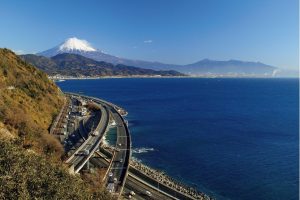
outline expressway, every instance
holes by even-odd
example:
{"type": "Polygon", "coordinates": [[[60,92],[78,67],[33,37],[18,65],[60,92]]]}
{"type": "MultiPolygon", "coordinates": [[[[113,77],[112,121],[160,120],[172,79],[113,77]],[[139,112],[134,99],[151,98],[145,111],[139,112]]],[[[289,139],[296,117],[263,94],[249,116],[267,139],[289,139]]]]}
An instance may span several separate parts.
{"type": "MultiPolygon", "coordinates": [[[[134,191],[136,194],[133,199],[139,200],[148,199],[160,199],[169,200],[174,199],[174,200],[178,199],[166,193],[151,185],[144,180],[139,177],[135,174],[131,172],[128,172],[128,176],[127,176],[123,191],[122,193],[123,199],[128,199],[128,198],[130,191],[134,191]],[[145,191],[150,191],[152,195],[150,197],[145,194],[145,191]]],[[[100,167],[108,167],[109,163],[108,159],[104,159],[105,155],[101,153],[97,152],[99,156],[91,159],[91,163],[95,166],[100,167]]]]}
{"type": "MultiPolygon", "coordinates": [[[[72,93],[66,93],[70,95],[76,96],[88,101],[92,101],[97,104],[102,108],[105,108],[106,115],[107,117],[101,117],[100,122],[97,128],[100,128],[104,126],[101,122],[105,118],[105,123],[106,125],[103,134],[100,132],[101,138],[105,131],[109,120],[108,113],[112,113],[111,114],[117,126],[117,139],[112,159],[108,169],[108,177],[106,177],[107,184],[107,188],[112,194],[119,197],[122,193],[125,182],[127,176],[131,154],[131,140],[129,131],[126,122],[120,113],[127,114],[123,110],[113,104],[100,99],[72,93]]],[[[75,156],[80,152],[87,150],[89,150],[91,146],[95,147],[92,142],[96,143],[97,139],[90,139],[90,136],[83,144],[82,146],[73,157],[68,159],[68,162],[75,163],[75,172],[80,170],[83,162],[91,158],[91,155],[87,156],[83,159],[79,159],[82,155],[75,156]]],[[[101,110],[102,116],[104,112],[101,108],[101,110]]],[[[97,142],[97,143],[99,147],[100,142],[97,142]]]]}
{"type": "MultiPolygon", "coordinates": [[[[69,95],[74,96],[95,104],[101,109],[101,117],[96,129],[91,131],[91,132],[83,143],[66,162],[73,163],[75,173],[78,172],[90,159],[90,162],[93,166],[103,168],[101,167],[108,168],[103,179],[107,189],[112,195],[119,198],[122,194],[122,199],[130,199],[130,194],[133,190],[135,194],[131,199],[196,199],[186,194],[182,193],[148,176],[134,167],[129,165],[131,154],[131,139],[127,125],[127,121],[124,120],[121,114],[127,114],[125,111],[115,105],[100,99],[72,93],[66,93],[69,95]],[[117,127],[117,137],[115,145],[111,150],[108,156],[107,151],[102,147],[100,151],[96,151],[98,148],[108,125],[111,116],[115,122],[117,127]],[[95,152],[98,156],[92,156],[95,152]],[[88,155],[84,154],[89,151],[88,155]]],[[[86,135],[86,130],[81,121],[79,128],[80,135],[86,135]]],[[[206,198],[201,198],[202,199],[208,199],[206,198]]]]}
{"type": "Polygon", "coordinates": [[[126,181],[125,188],[123,192],[123,193],[126,199],[129,195],[130,191],[134,191],[136,195],[135,194],[134,199],[138,200],[151,199],[160,199],[169,200],[173,199],[178,200],[178,199],[168,194],[163,192],[152,186],[148,184],[144,181],[131,173],[130,172],[126,181]],[[147,191],[151,192],[151,196],[147,196],[145,193],[145,191],[147,191]]]}
{"type": "Polygon", "coordinates": [[[113,183],[114,193],[120,194],[124,185],[127,174],[128,164],[129,166],[130,146],[130,142],[128,143],[129,139],[127,126],[121,116],[114,108],[110,107],[110,111],[112,114],[117,126],[117,139],[115,149],[112,160],[112,163],[108,169],[108,170],[113,177],[114,177],[115,181],[111,182],[108,178],[108,187],[112,185],[113,183]]]}
{"type": "MultiPolygon", "coordinates": [[[[109,118],[108,114],[109,115],[107,110],[105,106],[98,105],[100,106],[100,111],[101,115],[100,120],[95,130],[92,130],[92,133],[88,134],[88,138],[83,142],[81,146],[79,146],[76,150],[65,162],[71,164],[74,168],[74,172],[76,173],[80,171],[85,164],[87,163],[90,158],[98,148],[102,140],[104,134],[108,125],[109,118]]],[[[83,128],[83,123],[80,123],[79,131],[81,132],[85,131],[84,126],[83,128]]],[[[84,133],[85,136],[88,133],[84,133]]]]}

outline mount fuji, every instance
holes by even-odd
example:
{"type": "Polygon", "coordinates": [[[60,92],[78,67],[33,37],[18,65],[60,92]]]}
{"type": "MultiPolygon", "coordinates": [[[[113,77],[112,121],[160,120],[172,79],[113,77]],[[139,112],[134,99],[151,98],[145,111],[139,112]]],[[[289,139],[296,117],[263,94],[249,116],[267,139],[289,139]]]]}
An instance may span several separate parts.
{"type": "Polygon", "coordinates": [[[99,50],[91,46],[91,44],[85,40],[82,40],[75,37],[71,37],[73,38],[69,38],[62,43],[48,50],[38,53],[36,54],[38,55],[48,57],[52,57],[57,55],[60,54],[68,53],[73,54],[78,54],[86,57],[91,58],[97,61],[106,61],[115,64],[117,63],[113,62],[111,62],[117,58],[117,57],[106,54],[99,50]]]}
{"type": "Polygon", "coordinates": [[[175,65],[164,64],[162,63],[156,62],[152,62],[137,60],[132,60],[111,55],[107,54],[100,50],[93,47],[90,43],[85,40],[82,40],[75,37],[73,37],[65,40],[64,42],[57,46],[48,50],[38,53],[36,54],[38,55],[47,57],[51,57],[55,56],[59,54],[69,53],[74,54],[78,54],[85,57],[90,58],[97,61],[102,61],[114,64],[114,65],[119,64],[127,65],[130,66],[134,66],[148,69],[161,70],[166,70],[162,68],[167,68],[171,66],[177,66],[175,65]]]}
{"type": "Polygon", "coordinates": [[[175,70],[185,74],[194,75],[214,75],[237,76],[274,76],[274,72],[278,72],[278,68],[258,62],[248,62],[236,60],[220,61],[205,59],[191,64],[183,65],[168,64],[157,62],[153,62],[138,60],[132,60],[111,55],[107,54],[100,50],[93,47],[90,43],[85,40],[83,40],[73,37],[64,41],[64,42],[57,46],[48,50],[38,53],[37,55],[48,57],[52,57],[61,54],[69,53],[70,54],[78,54],[85,57],[92,59],[96,61],[102,61],[116,65],[120,64],[123,65],[138,67],[146,69],[161,70],[175,70]]]}

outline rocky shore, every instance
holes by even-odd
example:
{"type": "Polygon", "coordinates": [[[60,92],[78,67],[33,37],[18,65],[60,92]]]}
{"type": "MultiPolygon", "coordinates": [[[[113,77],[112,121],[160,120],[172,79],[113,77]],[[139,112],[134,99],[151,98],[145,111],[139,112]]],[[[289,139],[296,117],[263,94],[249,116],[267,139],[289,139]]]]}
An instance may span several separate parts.
{"type": "Polygon", "coordinates": [[[178,181],[167,175],[162,171],[157,170],[150,167],[139,162],[134,159],[132,159],[129,166],[133,167],[146,175],[167,186],[177,191],[192,197],[196,199],[203,200],[212,200],[212,198],[205,194],[196,190],[195,188],[188,186],[178,181]]]}

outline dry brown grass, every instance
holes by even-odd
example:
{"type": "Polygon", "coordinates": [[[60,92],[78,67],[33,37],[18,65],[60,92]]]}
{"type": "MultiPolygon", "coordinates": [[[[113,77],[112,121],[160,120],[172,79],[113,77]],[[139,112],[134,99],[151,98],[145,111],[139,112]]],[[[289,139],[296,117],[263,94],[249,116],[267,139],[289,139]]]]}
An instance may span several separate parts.
{"type": "Polygon", "coordinates": [[[63,152],[63,148],[59,141],[53,136],[49,134],[49,128],[52,122],[61,109],[65,98],[59,89],[53,82],[48,79],[46,74],[26,63],[8,49],[0,49],[0,199],[97,199],[108,200],[112,198],[103,190],[96,189],[100,186],[97,179],[92,175],[87,175],[86,181],[91,181],[88,184],[82,181],[79,176],[73,176],[68,173],[66,168],[61,163],[60,157],[63,152]]]}
{"type": "Polygon", "coordinates": [[[31,148],[36,152],[49,154],[53,154],[57,153],[57,157],[60,156],[62,148],[58,142],[55,142],[54,138],[47,136],[47,132],[54,118],[59,111],[63,103],[63,95],[55,84],[47,78],[46,74],[38,70],[34,67],[26,63],[12,52],[6,49],[0,49],[0,119],[9,131],[13,132],[21,138],[23,146],[27,148],[31,148]]]}

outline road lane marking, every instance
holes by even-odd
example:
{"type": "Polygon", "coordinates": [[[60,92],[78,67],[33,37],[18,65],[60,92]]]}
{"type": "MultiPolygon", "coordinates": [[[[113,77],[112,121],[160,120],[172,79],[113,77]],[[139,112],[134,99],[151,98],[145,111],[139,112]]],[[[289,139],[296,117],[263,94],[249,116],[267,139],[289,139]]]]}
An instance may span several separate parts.
{"type": "Polygon", "coordinates": [[[128,169],[125,167],[115,167],[110,169],[113,170],[118,169],[116,170],[121,169],[128,169]]]}

